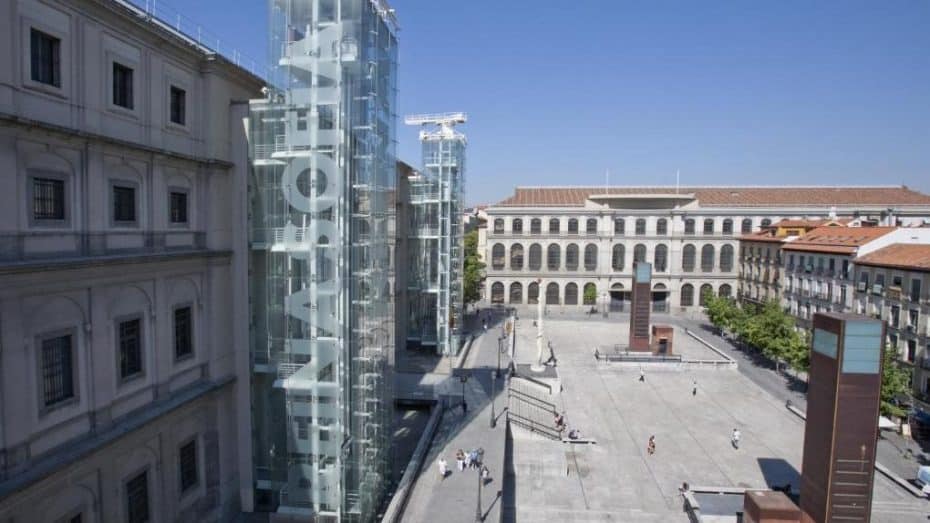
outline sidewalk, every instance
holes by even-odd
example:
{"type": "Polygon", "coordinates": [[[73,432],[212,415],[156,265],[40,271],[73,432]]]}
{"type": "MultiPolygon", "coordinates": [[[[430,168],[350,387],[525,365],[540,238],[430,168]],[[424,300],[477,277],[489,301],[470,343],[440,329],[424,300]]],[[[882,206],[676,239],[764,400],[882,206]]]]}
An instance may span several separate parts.
{"type": "MultiPolygon", "coordinates": [[[[468,407],[467,415],[463,416],[461,406],[457,404],[446,409],[436,435],[412,490],[402,517],[404,522],[475,522],[479,485],[478,471],[474,469],[457,470],[455,457],[456,450],[484,449],[484,463],[490,470],[490,482],[481,489],[481,512],[483,521],[500,521],[506,433],[506,415],[502,415],[505,404],[506,373],[502,371],[502,378],[496,380],[497,396],[495,402],[496,428],[490,428],[491,406],[490,399],[492,374],[496,365],[500,316],[495,316],[493,326],[485,334],[479,326],[471,351],[463,368],[470,370],[471,374],[465,386],[465,397],[468,407]],[[444,480],[439,477],[437,462],[440,456],[445,458],[451,472],[444,480]]],[[[457,377],[452,377],[443,384],[443,395],[461,396],[462,384],[457,377]]]]}
{"type": "MultiPolygon", "coordinates": [[[[777,373],[772,369],[762,367],[756,364],[751,356],[738,349],[729,341],[707,330],[702,329],[707,323],[693,320],[677,319],[679,323],[687,326],[700,336],[709,341],[739,362],[739,371],[766,391],[782,401],[790,401],[801,410],[807,411],[806,394],[794,387],[791,378],[783,374],[777,373]]],[[[881,431],[876,452],[876,460],[896,474],[907,480],[915,479],[918,467],[922,464],[930,464],[930,456],[922,450],[919,444],[913,440],[906,440],[899,434],[887,431],[881,431]]]]}

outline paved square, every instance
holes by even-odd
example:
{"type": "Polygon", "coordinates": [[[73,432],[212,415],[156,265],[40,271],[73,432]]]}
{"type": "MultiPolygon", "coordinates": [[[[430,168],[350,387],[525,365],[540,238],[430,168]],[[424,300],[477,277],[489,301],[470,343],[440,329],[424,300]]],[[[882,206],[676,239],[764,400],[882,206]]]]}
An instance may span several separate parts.
{"type": "MultiPolygon", "coordinates": [[[[765,488],[790,482],[797,489],[803,442],[803,423],[780,402],[735,370],[646,369],[646,382],[639,382],[639,367],[605,366],[594,361],[593,346],[609,345],[626,340],[627,324],[589,320],[547,320],[544,328],[556,351],[564,390],[560,398],[569,426],[579,428],[585,437],[597,439],[598,445],[569,445],[540,438],[514,426],[513,430],[516,521],[687,521],[678,488],[684,480],[693,486],[765,488]],[[730,433],[735,426],[743,433],[739,450],[730,446],[730,433]],[[646,445],[649,435],[656,435],[656,454],[647,456],[646,445]],[[697,380],[698,392],[692,396],[692,383],[697,380]]],[[[876,474],[873,521],[886,522],[926,521],[926,502],[906,494],[883,476],[876,474]]],[[[529,363],[535,355],[535,329],[530,318],[519,321],[516,355],[517,363],[529,363]]],[[[682,329],[676,331],[675,345],[693,350],[682,329]]]]}

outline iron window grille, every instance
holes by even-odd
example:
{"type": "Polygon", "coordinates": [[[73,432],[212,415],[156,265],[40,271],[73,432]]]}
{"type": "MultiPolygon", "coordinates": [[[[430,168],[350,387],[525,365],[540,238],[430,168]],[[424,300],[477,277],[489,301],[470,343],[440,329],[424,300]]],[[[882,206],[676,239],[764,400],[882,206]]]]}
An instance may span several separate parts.
{"type": "Polygon", "coordinates": [[[126,482],[126,493],[127,519],[128,523],[148,523],[150,519],[148,492],[147,471],[144,471],[126,482]]]}
{"type": "Polygon", "coordinates": [[[71,334],[42,340],[41,344],[43,389],[44,405],[50,407],[70,399],[74,397],[74,385],[72,339],[71,334]]]}
{"type": "Polygon", "coordinates": [[[65,189],[63,180],[43,178],[33,178],[33,216],[35,220],[65,220],[65,189]]]}
{"type": "Polygon", "coordinates": [[[188,195],[184,192],[176,192],[172,191],[170,194],[170,219],[173,224],[183,224],[188,222],[188,195]]]}
{"type": "Polygon", "coordinates": [[[135,188],[115,185],[113,188],[113,219],[117,222],[134,222],[136,219],[136,207],[135,188]]]}

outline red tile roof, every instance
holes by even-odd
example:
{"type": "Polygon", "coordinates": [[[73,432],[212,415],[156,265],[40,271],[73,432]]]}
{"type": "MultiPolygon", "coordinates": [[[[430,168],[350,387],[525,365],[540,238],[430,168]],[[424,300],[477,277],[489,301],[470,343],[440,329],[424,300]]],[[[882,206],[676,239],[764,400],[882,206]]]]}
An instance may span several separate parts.
{"type": "Polygon", "coordinates": [[[764,230],[753,233],[744,234],[737,238],[741,241],[765,242],[772,243],[781,243],[785,241],[787,237],[785,236],[775,236],[775,232],[774,228],[769,230],[764,230]]]}
{"type": "Polygon", "coordinates": [[[764,206],[805,206],[824,207],[824,213],[830,205],[930,205],[930,196],[909,189],[905,186],[856,187],[787,187],[683,187],[679,189],[672,187],[612,187],[608,189],[601,187],[516,187],[513,195],[499,202],[496,206],[582,206],[590,195],[606,194],[615,195],[657,194],[694,194],[701,204],[707,206],[747,207],[764,206]]]}
{"type": "Polygon", "coordinates": [[[877,250],[856,259],[857,264],[888,267],[926,272],[930,272],[930,244],[903,244],[897,243],[877,250]]]}
{"type": "Polygon", "coordinates": [[[846,254],[854,254],[859,246],[891,232],[896,227],[847,227],[823,226],[810,231],[797,240],[785,244],[783,250],[846,254]]]}

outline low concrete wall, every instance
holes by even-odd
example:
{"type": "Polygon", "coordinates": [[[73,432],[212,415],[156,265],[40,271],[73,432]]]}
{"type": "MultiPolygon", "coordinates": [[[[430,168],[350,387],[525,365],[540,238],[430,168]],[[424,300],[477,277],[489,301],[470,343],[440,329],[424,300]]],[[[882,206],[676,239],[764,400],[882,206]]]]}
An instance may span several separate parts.
{"type": "Polygon", "coordinates": [[[382,519],[382,523],[392,523],[401,521],[404,509],[412,487],[421,468],[445,409],[445,405],[440,401],[433,406],[429,421],[403,474],[382,519]]]}

